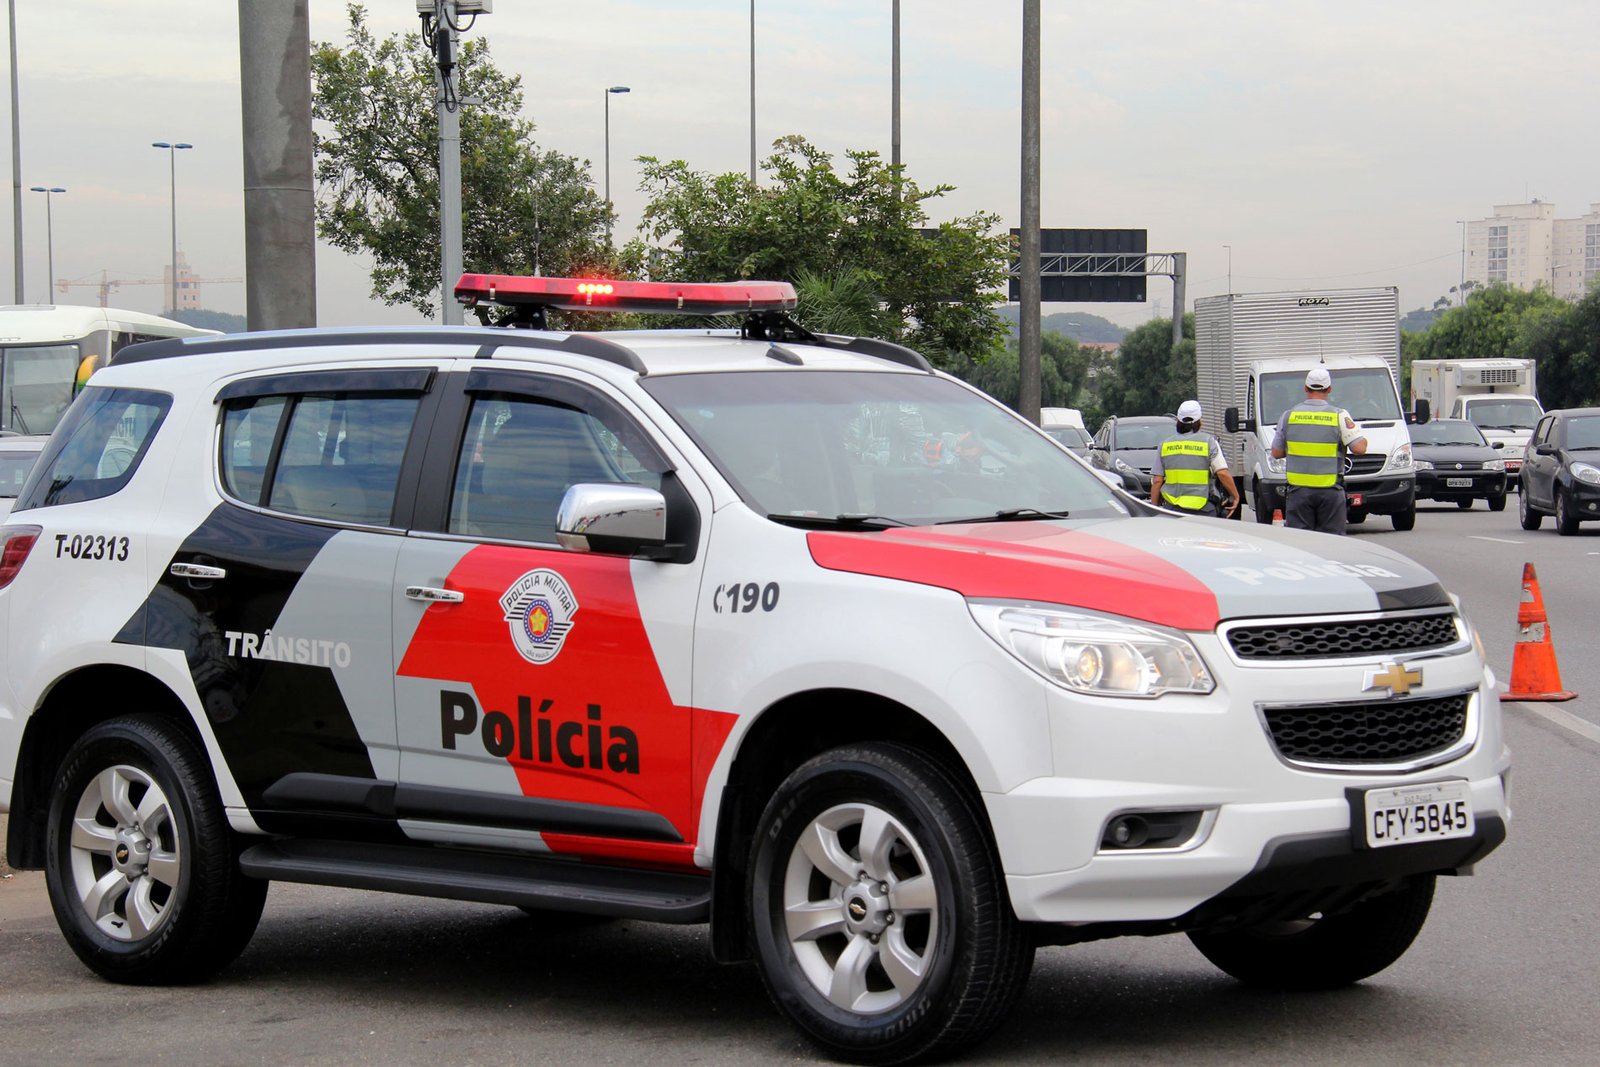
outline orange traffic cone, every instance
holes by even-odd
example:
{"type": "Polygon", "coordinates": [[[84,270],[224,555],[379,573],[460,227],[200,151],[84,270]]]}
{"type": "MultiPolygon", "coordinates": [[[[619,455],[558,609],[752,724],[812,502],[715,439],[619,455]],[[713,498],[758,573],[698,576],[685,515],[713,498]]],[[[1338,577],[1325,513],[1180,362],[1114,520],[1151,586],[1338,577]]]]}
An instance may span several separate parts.
{"type": "Polygon", "coordinates": [[[1275,523],[1284,521],[1284,517],[1282,509],[1274,509],[1273,520],[1275,523]]]}
{"type": "Polygon", "coordinates": [[[1518,636],[1515,644],[1509,691],[1501,698],[1510,701],[1566,701],[1574,698],[1579,694],[1562,689],[1551,633],[1535,568],[1531,563],[1525,563],[1523,575],[1523,591],[1518,613],[1518,636]]]}

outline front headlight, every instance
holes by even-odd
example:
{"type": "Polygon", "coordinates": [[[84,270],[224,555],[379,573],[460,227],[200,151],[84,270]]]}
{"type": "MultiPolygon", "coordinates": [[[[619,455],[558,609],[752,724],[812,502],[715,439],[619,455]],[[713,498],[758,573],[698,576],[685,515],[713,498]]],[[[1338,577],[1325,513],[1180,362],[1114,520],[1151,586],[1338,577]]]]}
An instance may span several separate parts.
{"type": "Polygon", "coordinates": [[[1178,632],[1082,612],[971,600],[968,607],[977,623],[1010,653],[1051,682],[1074,692],[1090,695],[1153,698],[1169,692],[1211,693],[1216,686],[1199,654],[1188,638],[1178,632]]]}
{"type": "MultiPolygon", "coordinates": [[[[1503,460],[1497,459],[1493,459],[1483,462],[1483,470],[1490,472],[1503,472],[1505,469],[1505,464],[1503,460]]],[[[1418,464],[1420,468],[1420,461],[1418,464]]]]}
{"type": "Polygon", "coordinates": [[[1136,475],[1139,473],[1137,469],[1119,457],[1113,457],[1113,466],[1118,471],[1127,474],[1136,475]]]}
{"type": "Polygon", "coordinates": [[[1413,465],[1416,470],[1434,470],[1434,464],[1428,460],[1413,460],[1413,465]]]}
{"type": "Polygon", "coordinates": [[[1282,474],[1286,472],[1287,457],[1269,457],[1267,459],[1267,468],[1269,473],[1278,474],[1282,474]]]}
{"type": "Polygon", "coordinates": [[[1388,470],[1408,470],[1413,468],[1413,461],[1411,448],[1410,444],[1403,444],[1398,446],[1388,459],[1385,465],[1388,470]]]}
{"type": "Polygon", "coordinates": [[[1581,462],[1572,462],[1569,467],[1572,476],[1578,480],[1587,484],[1600,485],[1600,469],[1593,465],[1581,462]]]}

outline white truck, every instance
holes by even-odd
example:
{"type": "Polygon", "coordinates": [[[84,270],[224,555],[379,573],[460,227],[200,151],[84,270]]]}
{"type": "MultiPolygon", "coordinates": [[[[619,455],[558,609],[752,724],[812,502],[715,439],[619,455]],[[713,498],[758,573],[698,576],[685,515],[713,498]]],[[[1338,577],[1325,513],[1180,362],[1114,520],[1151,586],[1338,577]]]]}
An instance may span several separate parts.
{"type": "Polygon", "coordinates": [[[1519,358],[1419,359],[1410,363],[1412,400],[1427,399],[1433,411],[1443,417],[1466,419],[1474,423],[1493,447],[1500,451],[1506,467],[1508,484],[1515,485],[1531,433],[1544,411],[1536,396],[1536,360],[1519,358]]]}
{"type": "MultiPolygon", "coordinates": [[[[1362,523],[1369,513],[1389,515],[1396,530],[1410,530],[1415,523],[1415,478],[1406,415],[1397,387],[1399,363],[1398,294],[1394,286],[1358,289],[1229,294],[1196,300],[1197,397],[1211,419],[1223,412],[1223,425],[1210,424],[1225,447],[1229,466],[1260,523],[1271,523],[1275,511],[1284,508],[1285,462],[1269,455],[1276,425],[1284,411],[1304,399],[1303,384],[1307,370],[1324,365],[1333,378],[1332,403],[1351,412],[1369,443],[1365,454],[1347,456],[1344,479],[1350,523],[1362,523]]],[[[1416,418],[1427,421],[1426,404],[1418,406],[1416,418]]]]}

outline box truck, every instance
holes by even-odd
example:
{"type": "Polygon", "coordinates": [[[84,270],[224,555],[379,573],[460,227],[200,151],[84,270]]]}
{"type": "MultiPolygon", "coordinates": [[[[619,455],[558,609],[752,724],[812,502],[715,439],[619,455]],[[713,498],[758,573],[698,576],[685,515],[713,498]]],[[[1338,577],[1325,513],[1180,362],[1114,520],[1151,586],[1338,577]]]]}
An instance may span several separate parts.
{"type": "MultiPolygon", "coordinates": [[[[1358,289],[1229,294],[1196,300],[1197,395],[1215,432],[1217,412],[1225,415],[1219,432],[1232,471],[1259,522],[1270,523],[1275,511],[1283,508],[1286,485],[1285,460],[1270,457],[1272,441],[1280,415],[1302,399],[1306,371],[1321,364],[1334,380],[1330,403],[1349,411],[1367,438],[1367,452],[1346,457],[1343,480],[1350,523],[1360,523],[1370,514],[1389,515],[1396,530],[1410,530],[1415,523],[1415,480],[1406,413],[1397,387],[1400,356],[1398,294],[1394,286],[1358,289]]],[[[1426,422],[1426,404],[1419,407],[1416,416],[1426,422]]]]}
{"type": "Polygon", "coordinates": [[[1514,485],[1533,429],[1544,412],[1536,394],[1536,360],[1519,358],[1421,359],[1410,363],[1412,400],[1426,399],[1437,416],[1465,419],[1473,422],[1504,460],[1509,482],[1514,485]]]}

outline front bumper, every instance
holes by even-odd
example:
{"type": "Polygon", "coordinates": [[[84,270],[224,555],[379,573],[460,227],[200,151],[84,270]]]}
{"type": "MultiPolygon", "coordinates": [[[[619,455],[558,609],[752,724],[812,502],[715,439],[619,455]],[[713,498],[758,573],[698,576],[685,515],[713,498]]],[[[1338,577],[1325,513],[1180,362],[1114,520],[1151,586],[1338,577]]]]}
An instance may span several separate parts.
{"type": "Polygon", "coordinates": [[[1507,477],[1504,472],[1460,471],[1437,469],[1418,471],[1416,477],[1416,494],[1419,499],[1426,499],[1447,501],[1465,499],[1471,500],[1504,495],[1507,487],[1507,477]],[[1465,481],[1471,483],[1465,486],[1450,485],[1451,481],[1465,481]]]}
{"type": "Polygon", "coordinates": [[[1580,518],[1585,520],[1600,519],[1600,487],[1568,477],[1563,479],[1561,487],[1571,501],[1573,512],[1580,518]]]}
{"type": "Polygon", "coordinates": [[[1410,475],[1402,477],[1390,477],[1367,480],[1348,479],[1344,487],[1351,508],[1360,508],[1370,514],[1386,515],[1406,512],[1414,507],[1416,496],[1416,479],[1410,475]]]}

